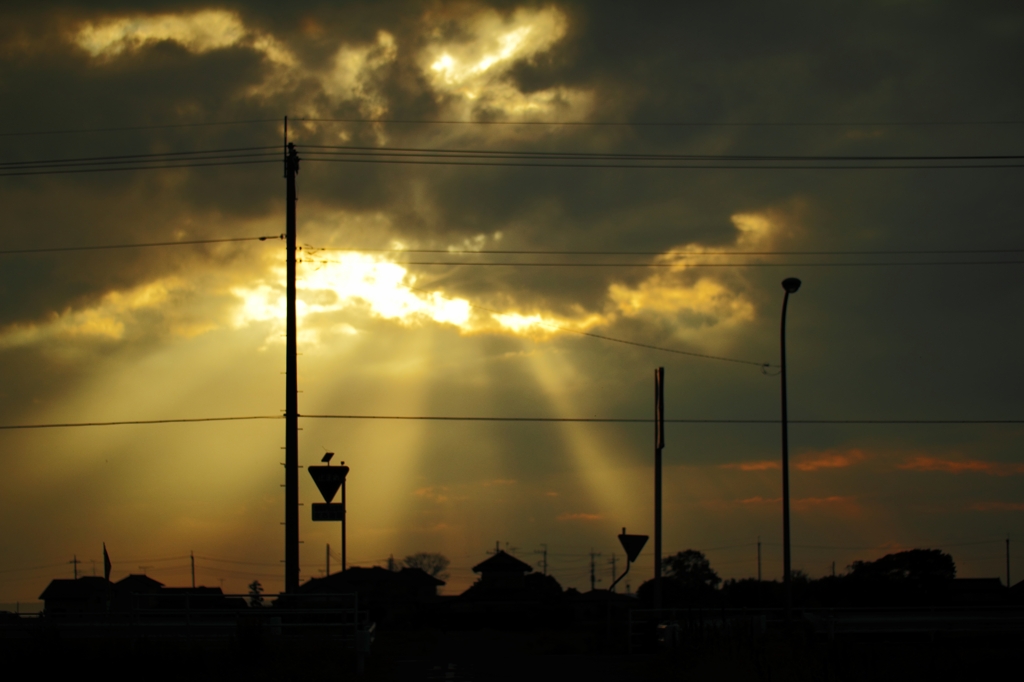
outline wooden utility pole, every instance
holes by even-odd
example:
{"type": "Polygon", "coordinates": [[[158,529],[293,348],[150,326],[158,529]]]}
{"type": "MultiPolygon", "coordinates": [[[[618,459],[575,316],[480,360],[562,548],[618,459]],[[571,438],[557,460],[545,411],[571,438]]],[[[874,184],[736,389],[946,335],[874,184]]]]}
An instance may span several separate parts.
{"type": "MultiPolygon", "coordinates": [[[[343,480],[341,488],[342,519],[341,526],[341,571],[344,572],[347,570],[347,511],[346,488],[346,481],[343,480]]],[[[340,463],[344,466],[344,461],[340,463]]]]}
{"type": "Polygon", "coordinates": [[[286,400],[285,419],[286,423],[285,450],[285,592],[293,592],[298,589],[300,577],[299,536],[299,516],[297,370],[296,275],[296,190],[295,181],[299,168],[299,158],[293,143],[287,142],[287,116],[285,122],[285,153],[284,164],[286,183],[286,299],[286,400]]]}
{"type": "Polygon", "coordinates": [[[195,573],[195,562],[194,551],[190,551],[191,576],[191,581],[192,587],[194,590],[196,586],[195,573]]]}
{"type": "Polygon", "coordinates": [[[658,367],[655,372],[655,479],[654,504],[655,508],[654,523],[654,609],[660,609],[662,604],[662,588],[661,584],[662,566],[662,450],[665,444],[664,431],[664,367],[658,367]]]}
{"type": "Polygon", "coordinates": [[[595,553],[591,548],[590,557],[590,577],[591,591],[594,591],[596,587],[596,577],[595,568],[596,570],[595,561],[596,557],[600,557],[602,553],[595,553]]]}

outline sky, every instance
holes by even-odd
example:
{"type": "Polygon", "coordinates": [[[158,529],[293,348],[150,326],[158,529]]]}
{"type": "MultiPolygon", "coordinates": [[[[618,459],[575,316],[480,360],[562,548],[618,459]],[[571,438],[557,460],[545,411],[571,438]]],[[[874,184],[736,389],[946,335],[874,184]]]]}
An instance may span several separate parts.
{"type": "MultiPolygon", "coordinates": [[[[877,168],[882,162],[747,163],[748,167],[652,168],[367,163],[321,153],[328,147],[708,156],[855,157],[1013,156],[1024,152],[1024,13],[1019,4],[894,1],[626,5],[600,2],[124,2],[38,2],[0,9],[1,163],[258,148],[252,164],[32,175],[1,171],[0,425],[281,415],[284,405],[284,183],[278,154],[286,131],[302,159],[298,180],[299,413],[312,415],[650,419],[653,413],[653,371],[665,367],[668,419],[769,420],[762,424],[670,423],[664,453],[664,551],[703,550],[723,579],[755,576],[759,539],[766,580],[782,573],[779,326],[786,276],[804,282],[788,303],[788,409],[792,420],[1018,420],[1023,418],[1020,162],[1001,168],[877,168]],[[10,253],[31,249],[262,237],[272,239],[72,252],[10,253]]],[[[538,567],[547,546],[549,571],[566,587],[588,588],[592,551],[602,587],[624,560],[617,533],[653,533],[653,428],[650,423],[488,422],[305,418],[301,421],[300,464],[313,465],[329,450],[350,466],[348,561],[368,567],[424,550],[452,559],[446,594],[460,593],[495,543],[538,567]]],[[[186,585],[194,552],[198,582],[238,593],[256,578],[271,592],[283,588],[283,419],[0,430],[0,602],[33,601],[51,578],[101,571],[105,542],[116,579],[143,571],[169,585],[186,585]]],[[[960,577],[1005,577],[1005,537],[1017,567],[1024,567],[1024,424],[796,424],[790,425],[793,565],[814,578],[905,548],[938,548],[953,554],[960,577]]],[[[314,522],[301,508],[302,579],[323,575],[328,543],[338,569],[339,524],[314,522]]],[[[626,580],[634,591],[654,570],[650,544],[626,580]]],[[[303,505],[320,500],[309,475],[300,471],[303,505]]]]}

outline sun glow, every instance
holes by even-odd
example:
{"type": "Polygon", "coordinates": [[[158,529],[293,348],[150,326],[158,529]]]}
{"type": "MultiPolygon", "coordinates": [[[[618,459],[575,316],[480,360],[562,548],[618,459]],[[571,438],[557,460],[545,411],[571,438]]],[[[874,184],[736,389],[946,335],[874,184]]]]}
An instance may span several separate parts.
{"type": "MultiPolygon", "coordinates": [[[[357,305],[366,306],[374,316],[398,321],[403,324],[412,325],[428,320],[462,327],[470,321],[471,306],[466,300],[446,297],[439,292],[427,292],[414,289],[415,279],[403,266],[363,254],[342,254],[337,260],[313,265],[303,272],[297,282],[296,314],[306,325],[316,325],[315,315],[335,312],[357,305]]],[[[255,322],[273,321],[280,323],[283,317],[285,291],[280,285],[265,282],[252,287],[237,287],[232,291],[241,301],[234,322],[236,328],[255,322]]],[[[276,282],[283,278],[279,268],[274,273],[276,282]]],[[[349,325],[344,331],[353,333],[349,325]]]]}

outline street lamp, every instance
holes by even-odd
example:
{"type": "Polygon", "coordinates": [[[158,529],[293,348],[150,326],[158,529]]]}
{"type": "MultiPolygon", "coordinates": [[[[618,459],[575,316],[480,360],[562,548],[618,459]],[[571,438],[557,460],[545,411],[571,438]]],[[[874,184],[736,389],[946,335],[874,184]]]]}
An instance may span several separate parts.
{"type": "Polygon", "coordinates": [[[783,524],[784,578],[785,608],[785,616],[787,624],[791,623],[792,613],[791,547],[790,528],[789,480],[788,463],[788,419],[787,396],[786,353],[786,315],[789,296],[799,290],[802,282],[796,278],[786,278],[782,283],[785,293],[782,310],[781,325],[781,392],[782,414],[782,448],[783,524]]]}

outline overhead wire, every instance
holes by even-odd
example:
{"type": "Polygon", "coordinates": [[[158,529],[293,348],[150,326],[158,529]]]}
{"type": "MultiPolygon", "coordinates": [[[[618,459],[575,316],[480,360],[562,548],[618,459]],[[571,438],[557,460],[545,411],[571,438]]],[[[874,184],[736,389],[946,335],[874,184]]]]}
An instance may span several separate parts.
{"type": "MultiPolygon", "coordinates": [[[[543,423],[597,423],[620,424],[649,424],[655,421],[649,418],[563,417],[444,416],[440,415],[381,415],[359,414],[299,414],[302,419],[413,421],[474,422],[543,423]]],[[[206,422],[227,422],[257,420],[283,420],[284,416],[257,415],[253,416],[112,421],[71,422],[0,425],[0,430],[26,430],[58,428],[201,423],[206,422]]],[[[1024,419],[788,419],[790,425],[1003,425],[1015,425],[1024,424],[1024,419]]],[[[778,419],[687,418],[683,419],[665,419],[664,423],[726,425],[777,425],[782,422],[778,419]]]]}
{"type": "Polygon", "coordinates": [[[165,242],[150,242],[60,247],[39,247],[20,249],[8,249],[0,250],[0,255],[90,251],[159,247],[198,245],[284,239],[284,235],[266,235],[268,236],[206,239],[188,240],[165,242]]]}
{"type": "Polygon", "coordinates": [[[313,117],[290,118],[290,120],[304,122],[320,122],[374,124],[386,123],[403,124],[475,125],[486,126],[562,126],[585,127],[832,127],[869,126],[874,127],[1007,126],[1024,125],[1024,120],[928,121],[791,121],[785,122],[755,121],[544,121],[472,120],[434,119],[337,118],[313,117]]]}
{"type": "Polygon", "coordinates": [[[280,149],[276,146],[261,146],[257,147],[242,147],[189,151],[59,158],[0,162],[0,177],[34,175],[141,170],[168,168],[184,168],[227,165],[241,165],[276,162],[280,162],[280,149]]]}
{"type": "Polygon", "coordinates": [[[167,129],[213,127],[274,122],[279,124],[283,118],[264,118],[262,119],[252,119],[228,121],[219,121],[167,124],[84,128],[17,131],[0,133],[0,137],[37,136],[71,134],[121,132],[167,129]]]}
{"type": "Polygon", "coordinates": [[[700,268],[715,267],[721,268],[746,267],[851,267],[922,266],[1019,265],[1024,264],[1024,260],[1001,260],[969,261],[871,261],[849,262],[685,262],[628,263],[624,262],[468,262],[444,261],[409,261],[396,263],[400,265],[431,266],[482,267],[514,267],[623,268],[700,268]]]}
{"type": "Polygon", "coordinates": [[[878,155],[874,156],[774,155],[722,155],[556,152],[425,148],[337,146],[332,145],[304,145],[302,150],[303,159],[309,161],[396,164],[575,168],[700,169],[764,169],[769,170],[804,169],[833,170],[896,169],[1015,168],[1024,167],[1024,155],[878,155]]]}
{"type": "Polygon", "coordinates": [[[905,161],[1024,161],[1024,155],[1014,154],[928,155],[833,155],[763,154],[697,154],[618,152],[593,152],[441,148],[303,144],[301,148],[304,153],[359,156],[408,157],[538,159],[626,160],[731,162],[736,161],[779,162],[788,161],[810,162],[905,161]]]}
{"type": "Polygon", "coordinates": [[[955,249],[911,250],[835,250],[745,251],[741,250],[701,251],[697,252],[685,251],[586,251],[560,250],[506,250],[490,249],[468,250],[400,248],[380,249],[349,247],[327,247],[307,245],[307,248],[322,251],[331,251],[361,253],[420,253],[458,255],[494,254],[517,255],[600,255],[623,256],[665,256],[695,258],[712,255],[744,256],[749,255],[767,256],[782,255],[942,255],[965,254],[1019,253],[1024,253],[1024,248],[955,249]]]}
{"type": "Polygon", "coordinates": [[[185,418],[140,420],[102,421],[76,422],[61,422],[14,425],[0,425],[0,430],[26,430],[52,428],[62,428],[106,426],[148,425],[214,422],[225,422],[263,420],[279,420],[284,418],[280,415],[258,415],[256,416],[221,417],[185,418]]]}

